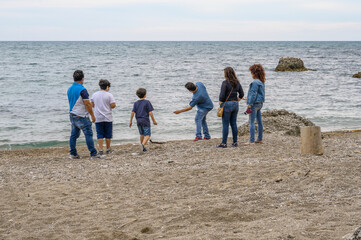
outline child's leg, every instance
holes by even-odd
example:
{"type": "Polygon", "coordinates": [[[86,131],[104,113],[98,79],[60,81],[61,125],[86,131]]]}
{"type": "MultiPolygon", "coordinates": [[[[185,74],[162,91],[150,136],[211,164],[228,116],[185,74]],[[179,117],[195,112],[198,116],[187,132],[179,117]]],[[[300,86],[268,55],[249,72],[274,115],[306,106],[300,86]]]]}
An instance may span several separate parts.
{"type": "Polygon", "coordinates": [[[150,136],[144,136],[144,138],[142,142],[143,143],[141,144],[145,146],[149,140],[150,138],[150,136]]]}
{"type": "Polygon", "coordinates": [[[143,147],[145,145],[146,145],[149,140],[151,135],[151,131],[150,127],[143,127],[144,133],[144,138],[142,142],[143,147]]]}
{"type": "Polygon", "coordinates": [[[142,144],[144,139],[144,135],[140,135],[140,143],[142,144]]]}
{"type": "Polygon", "coordinates": [[[109,149],[111,144],[111,139],[105,139],[106,143],[106,148],[109,149]]]}
{"type": "Polygon", "coordinates": [[[110,149],[111,140],[112,136],[113,125],[112,122],[106,122],[105,125],[106,125],[105,130],[105,134],[106,148],[109,149],[110,149]]]}
{"type": "Polygon", "coordinates": [[[103,149],[103,139],[101,138],[102,139],[98,139],[99,150],[102,151],[103,149]]]}
{"type": "Polygon", "coordinates": [[[104,123],[102,122],[98,123],[95,123],[96,127],[97,135],[99,150],[102,151],[103,149],[103,145],[104,131],[105,131],[104,127],[104,123]]]}

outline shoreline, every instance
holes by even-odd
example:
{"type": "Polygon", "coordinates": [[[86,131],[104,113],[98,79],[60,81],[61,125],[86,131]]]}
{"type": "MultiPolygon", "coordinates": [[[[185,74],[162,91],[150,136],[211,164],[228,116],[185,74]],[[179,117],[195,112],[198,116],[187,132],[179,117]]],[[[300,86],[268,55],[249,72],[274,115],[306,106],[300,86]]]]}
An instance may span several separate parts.
{"type": "MultiPolygon", "coordinates": [[[[69,147],[69,141],[49,141],[52,142],[58,142],[60,146],[52,146],[30,147],[23,147],[21,146],[26,145],[47,143],[49,142],[39,142],[31,143],[19,144],[15,144],[16,146],[12,149],[1,149],[2,146],[0,144],[0,152],[13,151],[20,150],[43,149],[58,149],[65,148],[69,147]]],[[[324,135],[337,135],[347,133],[361,132],[361,129],[348,129],[344,130],[339,130],[320,132],[324,135]]],[[[114,146],[133,145],[137,145],[139,141],[135,142],[131,142],[115,143],[114,145],[112,140],[112,147],[114,146]]],[[[161,144],[170,143],[168,142],[187,141],[191,141],[191,139],[176,139],[172,140],[167,140],[163,142],[161,142],[161,144]]],[[[86,145],[85,140],[80,138],[80,143],[77,144],[77,147],[85,147],[86,145]]],[[[97,148],[96,144],[96,139],[94,139],[94,143],[96,148],[97,148]]],[[[221,140],[221,136],[220,138],[211,138],[221,140]]],[[[230,137],[231,136],[231,132],[229,136],[230,137]]],[[[276,134],[278,133],[273,133],[276,134]]],[[[157,142],[159,141],[154,141],[157,142]]],[[[150,144],[152,143],[147,143],[150,144]]]]}

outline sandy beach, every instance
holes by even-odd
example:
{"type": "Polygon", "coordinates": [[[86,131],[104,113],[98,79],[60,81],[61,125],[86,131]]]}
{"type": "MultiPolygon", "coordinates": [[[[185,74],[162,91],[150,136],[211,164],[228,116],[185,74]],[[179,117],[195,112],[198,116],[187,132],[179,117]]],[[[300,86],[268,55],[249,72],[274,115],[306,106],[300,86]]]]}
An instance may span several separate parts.
{"type": "MultiPolygon", "coordinates": [[[[274,239],[340,239],[360,225],[361,205],[361,132],[324,133],[323,143],[326,154],[319,156],[300,154],[300,138],[276,134],[265,134],[263,145],[223,149],[215,149],[219,139],[198,142],[186,141],[175,141],[162,144],[150,144],[147,154],[140,154],[140,146],[131,144],[114,147],[115,153],[102,160],[90,160],[85,146],[79,147],[82,158],[78,160],[68,160],[68,148],[52,148],[6,151],[0,152],[0,239],[274,239]]],[[[240,142],[247,141],[247,136],[242,136],[240,142]]]]}

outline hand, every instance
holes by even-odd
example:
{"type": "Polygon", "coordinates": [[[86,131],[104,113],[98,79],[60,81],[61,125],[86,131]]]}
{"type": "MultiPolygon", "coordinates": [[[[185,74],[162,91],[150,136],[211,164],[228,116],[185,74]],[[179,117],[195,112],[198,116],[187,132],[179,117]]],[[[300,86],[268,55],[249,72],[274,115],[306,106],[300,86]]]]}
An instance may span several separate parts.
{"type": "Polygon", "coordinates": [[[237,99],[239,103],[242,99],[240,98],[239,98],[237,99]]]}
{"type": "Polygon", "coordinates": [[[248,108],[251,108],[251,105],[248,105],[248,108]]]}
{"type": "Polygon", "coordinates": [[[180,114],[182,112],[179,110],[174,111],[175,114],[180,114]]]}
{"type": "Polygon", "coordinates": [[[96,119],[94,115],[92,115],[91,118],[92,119],[92,123],[95,123],[96,119]]]}
{"type": "Polygon", "coordinates": [[[152,123],[155,125],[157,125],[157,122],[155,121],[152,123]]]}
{"type": "Polygon", "coordinates": [[[133,127],[132,126],[132,122],[129,123],[129,128],[133,127]]]}
{"type": "Polygon", "coordinates": [[[242,100],[247,100],[247,97],[243,97],[245,98],[242,98],[242,100]]]}

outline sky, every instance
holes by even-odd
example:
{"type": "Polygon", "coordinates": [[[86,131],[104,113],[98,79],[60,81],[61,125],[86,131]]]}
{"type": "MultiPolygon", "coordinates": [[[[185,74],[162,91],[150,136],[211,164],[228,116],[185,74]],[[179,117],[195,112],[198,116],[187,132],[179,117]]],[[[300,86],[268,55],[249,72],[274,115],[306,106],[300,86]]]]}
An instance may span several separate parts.
{"type": "Polygon", "coordinates": [[[204,0],[0,0],[0,41],[361,41],[361,0],[224,0],[220,1],[204,0]]]}

